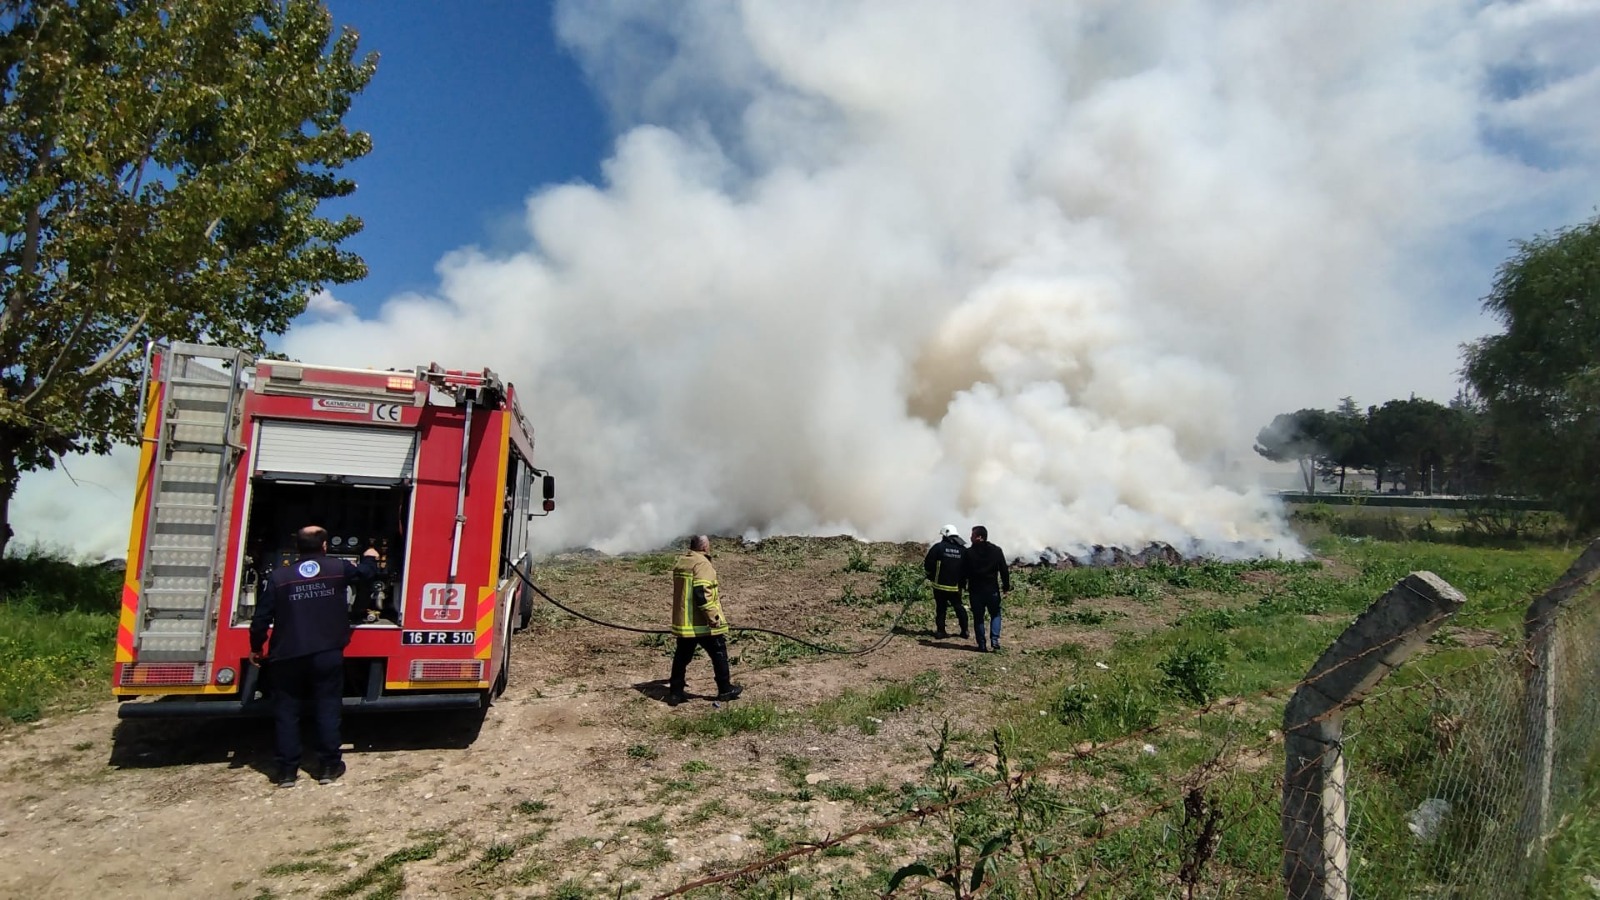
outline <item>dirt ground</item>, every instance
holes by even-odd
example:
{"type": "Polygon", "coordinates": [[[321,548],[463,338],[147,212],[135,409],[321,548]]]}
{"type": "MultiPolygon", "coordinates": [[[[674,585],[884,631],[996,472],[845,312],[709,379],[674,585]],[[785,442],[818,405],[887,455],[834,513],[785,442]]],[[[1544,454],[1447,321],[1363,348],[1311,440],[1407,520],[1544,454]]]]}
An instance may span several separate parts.
{"type": "MultiPolygon", "coordinates": [[[[0,896],[36,898],[371,896],[644,897],[744,864],[798,840],[835,834],[893,811],[899,786],[922,779],[942,720],[982,736],[994,705],[1010,703],[1072,662],[1043,652],[1072,640],[1090,654],[1109,645],[1115,631],[1158,627],[1149,607],[1109,598],[1110,624],[1090,629],[1052,622],[1037,606],[1008,605],[1005,654],[977,654],[969,642],[933,639],[931,602],[919,605],[883,649],[861,656],[803,655],[784,640],[735,636],[730,648],[745,697],[715,709],[709,663],[699,656],[689,670],[693,702],[674,708],[663,701],[671,651],[666,639],[594,626],[541,602],[533,627],[514,638],[510,688],[487,713],[346,717],[348,776],[328,787],[307,778],[290,791],[271,785],[271,732],[267,721],[119,721],[112,701],[0,734],[0,896]],[[898,711],[850,714],[849,702],[892,684],[921,684],[920,700],[898,711]],[[738,709],[771,714],[774,721],[724,738],[691,727],[738,709]]],[[[716,542],[716,558],[732,623],[776,629],[840,647],[862,646],[887,630],[899,606],[872,601],[886,565],[921,562],[922,545],[864,545],[836,538],[716,542]],[[870,560],[871,571],[847,571],[852,561],[870,560]]],[[[552,596],[591,615],[644,628],[662,628],[669,609],[669,554],[614,558],[573,553],[546,562],[537,580],[552,596]]],[[[908,863],[915,848],[892,842],[816,864],[856,872],[908,863]]]]}

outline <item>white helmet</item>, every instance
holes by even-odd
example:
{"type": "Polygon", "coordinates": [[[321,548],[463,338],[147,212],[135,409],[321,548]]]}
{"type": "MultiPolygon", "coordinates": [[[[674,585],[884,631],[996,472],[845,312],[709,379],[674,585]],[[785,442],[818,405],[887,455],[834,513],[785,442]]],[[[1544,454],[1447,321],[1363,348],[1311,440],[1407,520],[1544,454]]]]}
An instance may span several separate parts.
{"type": "Polygon", "coordinates": [[[952,537],[959,536],[959,532],[955,525],[945,525],[940,532],[941,537],[952,537]]]}

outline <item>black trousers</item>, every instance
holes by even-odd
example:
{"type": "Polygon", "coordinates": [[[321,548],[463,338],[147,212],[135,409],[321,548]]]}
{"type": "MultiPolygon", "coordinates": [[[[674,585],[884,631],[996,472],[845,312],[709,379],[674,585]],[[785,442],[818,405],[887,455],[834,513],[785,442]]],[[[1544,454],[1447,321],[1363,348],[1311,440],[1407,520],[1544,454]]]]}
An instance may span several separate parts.
{"type": "Polygon", "coordinates": [[[302,759],[301,724],[306,708],[310,708],[312,719],[312,749],[324,769],[340,761],[343,666],[342,650],[334,649],[307,656],[271,661],[276,731],[276,760],[281,770],[297,770],[302,759]]]}
{"type": "Polygon", "coordinates": [[[717,688],[719,693],[729,690],[732,684],[727,653],[725,635],[702,635],[694,637],[677,637],[669,685],[669,691],[681,694],[685,689],[687,668],[698,647],[704,647],[711,661],[717,688]]]}
{"type": "Polygon", "coordinates": [[[966,609],[961,602],[960,589],[948,590],[935,587],[933,591],[936,603],[935,623],[937,632],[946,632],[947,610],[951,608],[955,611],[959,625],[960,632],[964,634],[968,632],[968,621],[966,609]]]}

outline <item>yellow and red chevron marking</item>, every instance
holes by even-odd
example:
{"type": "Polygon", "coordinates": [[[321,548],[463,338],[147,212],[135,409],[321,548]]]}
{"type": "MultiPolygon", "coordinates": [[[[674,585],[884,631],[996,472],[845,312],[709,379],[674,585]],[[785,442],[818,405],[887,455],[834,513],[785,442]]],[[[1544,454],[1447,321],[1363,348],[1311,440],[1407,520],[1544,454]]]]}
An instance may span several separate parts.
{"type": "MultiPolygon", "coordinates": [[[[492,658],[494,643],[492,635],[497,601],[494,585],[499,575],[503,520],[500,515],[491,516],[492,528],[486,586],[480,589],[477,606],[481,613],[475,628],[476,658],[488,660],[492,658]],[[491,634],[490,640],[484,640],[486,634],[491,634]]],[[[507,472],[509,463],[511,418],[509,412],[502,410],[493,419],[499,430],[495,438],[498,445],[494,484],[496,493],[492,509],[503,509],[506,497],[507,472]]]]}
{"type": "Polygon", "coordinates": [[[123,587],[121,608],[116,643],[114,661],[120,663],[128,663],[133,661],[134,629],[137,621],[139,597],[137,586],[131,583],[125,583],[123,587]]]}
{"type": "Polygon", "coordinates": [[[480,589],[478,607],[482,612],[477,621],[475,628],[476,659],[490,659],[493,649],[493,639],[485,641],[485,636],[491,634],[494,627],[495,615],[495,605],[494,588],[491,584],[480,589]]]}
{"type": "Polygon", "coordinates": [[[159,381],[152,379],[145,398],[146,412],[130,532],[129,547],[123,585],[122,602],[114,660],[118,663],[133,662],[134,634],[137,625],[143,552],[150,524],[147,518],[155,468],[155,451],[160,407],[161,387],[159,381]]]}

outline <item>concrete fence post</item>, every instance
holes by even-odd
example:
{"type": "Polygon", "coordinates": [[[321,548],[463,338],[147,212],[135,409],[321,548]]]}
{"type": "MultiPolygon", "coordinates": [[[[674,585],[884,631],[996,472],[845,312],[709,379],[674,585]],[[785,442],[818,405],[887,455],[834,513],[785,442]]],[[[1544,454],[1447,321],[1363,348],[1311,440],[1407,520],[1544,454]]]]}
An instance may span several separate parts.
{"type": "Polygon", "coordinates": [[[1556,730],[1555,625],[1560,612],[1573,596],[1600,577],[1600,540],[1595,540],[1555,584],[1528,607],[1523,618],[1526,647],[1523,713],[1525,743],[1521,755],[1523,762],[1523,802],[1518,835],[1524,858],[1523,878],[1531,878],[1542,862],[1544,842],[1549,826],[1556,730]]]}
{"type": "Polygon", "coordinates": [[[1400,580],[1368,609],[1323,653],[1286,706],[1284,725],[1286,764],[1282,804],[1283,872],[1289,900],[1345,900],[1349,895],[1346,788],[1342,738],[1343,709],[1365,697],[1380,681],[1412,655],[1466,600],[1460,592],[1431,572],[1415,572],[1400,580]]]}

